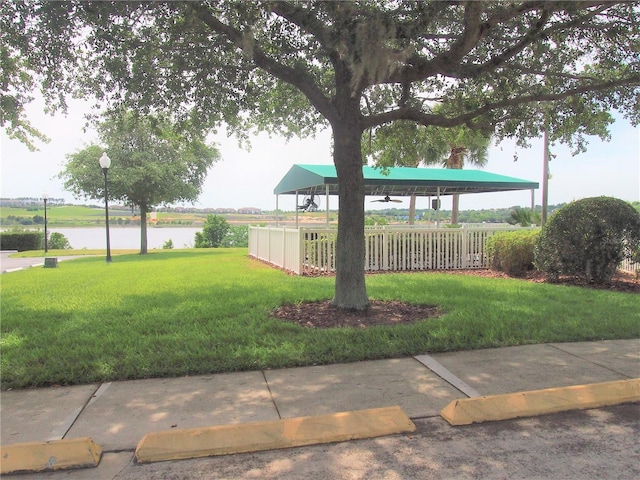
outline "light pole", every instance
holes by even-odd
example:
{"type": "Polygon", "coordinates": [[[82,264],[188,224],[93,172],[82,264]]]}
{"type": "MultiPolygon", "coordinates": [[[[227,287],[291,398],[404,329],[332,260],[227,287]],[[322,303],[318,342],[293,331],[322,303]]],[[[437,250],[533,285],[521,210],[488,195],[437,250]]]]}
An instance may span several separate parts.
{"type": "Polygon", "coordinates": [[[43,196],[44,206],[44,251],[45,255],[47,254],[48,250],[48,242],[47,221],[47,206],[48,194],[44,192],[43,196]]]}
{"type": "Polygon", "coordinates": [[[105,195],[105,205],[106,227],[106,262],[111,263],[110,241],[109,230],[109,224],[108,201],[108,187],[107,176],[108,170],[111,164],[111,159],[107,155],[104,151],[99,160],[100,167],[101,167],[104,175],[105,195]]]}
{"type": "Polygon", "coordinates": [[[541,228],[545,224],[547,219],[548,201],[548,191],[549,169],[549,147],[548,134],[545,128],[543,139],[544,148],[543,167],[542,190],[542,201],[541,224],[541,228]]]}

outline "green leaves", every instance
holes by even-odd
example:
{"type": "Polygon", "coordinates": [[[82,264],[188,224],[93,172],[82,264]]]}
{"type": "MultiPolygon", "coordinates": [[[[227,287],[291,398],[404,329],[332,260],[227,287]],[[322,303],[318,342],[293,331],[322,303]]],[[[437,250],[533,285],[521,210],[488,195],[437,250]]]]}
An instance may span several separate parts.
{"type": "Polygon", "coordinates": [[[208,145],[197,135],[179,130],[176,125],[163,116],[145,116],[129,111],[114,111],[98,127],[100,138],[106,147],[92,145],[78,152],[68,155],[68,162],[60,176],[65,179],[65,187],[76,195],[94,199],[104,199],[104,177],[97,161],[104,150],[113,160],[108,175],[110,198],[150,211],[154,206],[182,201],[195,201],[200,192],[210,166],[221,157],[215,147],[208,145]]]}
{"type": "Polygon", "coordinates": [[[195,248],[207,248],[214,247],[214,248],[222,246],[223,241],[230,229],[230,226],[224,217],[217,215],[208,215],[203,227],[203,232],[196,232],[195,239],[195,248]]]}
{"type": "Polygon", "coordinates": [[[555,212],[543,228],[535,248],[535,263],[537,268],[546,272],[552,280],[562,274],[582,276],[591,282],[600,283],[608,282],[622,260],[626,258],[634,258],[640,245],[640,215],[630,204],[618,199],[604,196],[578,200],[566,205],[555,212]]]}
{"type": "Polygon", "coordinates": [[[146,229],[146,216],[155,206],[183,201],[194,202],[198,197],[210,166],[221,157],[214,146],[207,145],[197,133],[183,130],[164,115],[142,115],[136,112],[124,110],[113,110],[98,127],[100,138],[106,148],[93,145],[67,156],[68,162],[59,176],[65,180],[65,188],[78,196],[94,199],[104,199],[104,184],[107,179],[109,197],[133,207],[139,207],[141,216],[141,254],[147,254],[146,229]],[[105,180],[98,161],[104,150],[111,157],[112,163],[105,180]]]}
{"type": "Polygon", "coordinates": [[[585,118],[562,99],[579,95],[594,115],[582,122],[605,129],[607,122],[594,113],[615,108],[632,113],[633,122],[639,119],[638,105],[634,105],[640,81],[637,58],[639,32],[638,9],[632,2],[593,3],[549,2],[526,4],[500,2],[453,4],[438,2],[333,4],[329,2],[290,3],[221,1],[214,4],[190,2],[47,2],[17,1],[2,4],[3,91],[12,102],[3,102],[3,123],[26,139],[35,133],[21,126],[23,107],[31,91],[40,83],[52,105],[63,107],[66,94],[93,96],[113,107],[123,105],[145,112],[169,111],[179,120],[191,120],[191,128],[204,131],[224,121],[238,131],[247,124],[284,133],[304,135],[333,115],[341,115],[341,88],[360,100],[364,116],[382,116],[368,119],[370,126],[404,118],[427,125],[435,119],[429,116],[432,102],[444,103],[452,109],[447,118],[460,126],[470,120],[495,127],[500,136],[515,135],[522,140],[546,127],[564,141],[577,123],[566,122],[568,116],[585,118]],[[536,118],[528,107],[539,108],[542,101],[551,105],[546,119],[536,118]]]}

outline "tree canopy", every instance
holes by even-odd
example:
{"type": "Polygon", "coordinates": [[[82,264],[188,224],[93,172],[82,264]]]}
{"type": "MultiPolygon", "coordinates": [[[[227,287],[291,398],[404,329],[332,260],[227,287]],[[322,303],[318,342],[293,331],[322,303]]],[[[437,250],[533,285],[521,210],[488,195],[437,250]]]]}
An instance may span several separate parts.
{"type": "Polygon", "coordinates": [[[76,196],[94,199],[104,199],[104,178],[98,160],[104,150],[113,161],[108,173],[108,190],[110,199],[119,200],[130,206],[139,208],[141,217],[141,253],[147,253],[146,216],[155,206],[182,201],[194,201],[198,198],[209,168],[220,156],[215,147],[207,145],[202,139],[185,136],[175,130],[175,125],[162,116],[141,116],[129,111],[124,111],[107,119],[98,125],[98,131],[101,142],[107,147],[91,145],[82,150],[68,155],[66,165],[60,175],[65,181],[65,187],[76,196]]]}
{"type": "Polygon", "coordinates": [[[394,121],[406,120],[427,126],[452,127],[460,125],[492,131],[496,138],[515,137],[521,144],[547,130],[551,139],[581,144],[581,135],[592,120],[606,126],[607,113],[615,108],[636,124],[640,118],[639,87],[640,14],[637,2],[615,1],[371,1],[248,2],[238,1],[164,2],[54,2],[20,0],[2,3],[2,60],[12,66],[7,74],[3,68],[2,125],[15,129],[32,84],[39,84],[53,107],[64,107],[65,93],[92,97],[113,109],[122,104],[135,107],[142,113],[163,110],[192,130],[209,129],[223,122],[234,132],[245,136],[249,128],[304,136],[330,125],[334,139],[333,158],[339,180],[339,215],[335,306],[360,309],[368,306],[362,260],[364,253],[364,197],[361,144],[363,133],[394,121]],[[447,111],[434,112],[435,102],[447,105],[447,111]]]}

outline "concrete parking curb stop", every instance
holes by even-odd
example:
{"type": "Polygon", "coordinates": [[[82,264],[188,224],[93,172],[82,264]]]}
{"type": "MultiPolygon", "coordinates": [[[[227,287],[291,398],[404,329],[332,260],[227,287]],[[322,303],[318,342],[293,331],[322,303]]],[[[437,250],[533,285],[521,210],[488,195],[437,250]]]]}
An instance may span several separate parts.
{"type": "Polygon", "coordinates": [[[22,443],[0,447],[0,474],[4,474],[28,472],[36,472],[94,467],[98,466],[102,453],[101,447],[94,443],[92,439],[88,437],[80,438],[42,442],[32,442],[22,443]]]}
{"type": "Polygon", "coordinates": [[[640,378],[626,380],[529,391],[455,400],[449,403],[441,412],[441,416],[452,425],[457,426],[490,421],[496,421],[555,413],[572,410],[596,408],[640,401],[640,378]]]}
{"type": "Polygon", "coordinates": [[[399,406],[394,406],[309,417],[305,417],[239,424],[165,431],[146,434],[135,450],[135,459],[137,463],[144,463],[219,455],[269,450],[376,437],[414,431],[416,427],[399,406]]]}

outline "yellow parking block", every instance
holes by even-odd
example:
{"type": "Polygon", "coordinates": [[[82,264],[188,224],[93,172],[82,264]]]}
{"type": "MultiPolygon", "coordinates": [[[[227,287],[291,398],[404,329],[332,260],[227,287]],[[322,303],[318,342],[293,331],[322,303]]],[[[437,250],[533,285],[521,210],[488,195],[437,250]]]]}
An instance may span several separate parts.
{"type": "Polygon", "coordinates": [[[0,447],[0,474],[6,474],[24,472],[37,472],[55,470],[95,467],[99,464],[103,450],[88,437],[74,439],[58,440],[46,442],[31,442],[14,444],[0,447]]]}
{"type": "Polygon", "coordinates": [[[572,410],[596,408],[640,401],[640,378],[626,380],[520,392],[455,400],[448,404],[441,412],[441,416],[452,425],[464,425],[555,413],[572,410]]]}
{"type": "Polygon", "coordinates": [[[285,448],[366,438],[415,431],[415,426],[399,406],[338,413],[319,416],[305,417],[231,425],[225,425],[156,432],[145,435],[136,448],[135,458],[138,463],[182,459],[285,448]]]}

